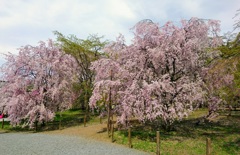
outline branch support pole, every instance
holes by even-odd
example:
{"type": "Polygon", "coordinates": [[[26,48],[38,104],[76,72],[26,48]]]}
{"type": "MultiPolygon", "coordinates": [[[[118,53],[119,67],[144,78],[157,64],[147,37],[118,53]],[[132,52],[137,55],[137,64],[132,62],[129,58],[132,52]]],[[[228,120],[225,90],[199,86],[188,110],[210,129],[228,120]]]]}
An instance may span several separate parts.
{"type": "Polygon", "coordinates": [[[4,127],[4,118],[2,118],[2,130],[4,127]]]}
{"type": "Polygon", "coordinates": [[[129,127],[128,130],[128,138],[129,144],[129,148],[132,148],[132,144],[131,133],[131,127],[129,127]]]}
{"type": "Polygon", "coordinates": [[[158,130],[156,133],[157,137],[156,139],[157,145],[157,147],[156,150],[157,148],[156,155],[160,155],[160,134],[158,130]]]}
{"type": "Polygon", "coordinates": [[[212,139],[208,138],[206,140],[206,155],[211,155],[211,140],[212,139]]]}

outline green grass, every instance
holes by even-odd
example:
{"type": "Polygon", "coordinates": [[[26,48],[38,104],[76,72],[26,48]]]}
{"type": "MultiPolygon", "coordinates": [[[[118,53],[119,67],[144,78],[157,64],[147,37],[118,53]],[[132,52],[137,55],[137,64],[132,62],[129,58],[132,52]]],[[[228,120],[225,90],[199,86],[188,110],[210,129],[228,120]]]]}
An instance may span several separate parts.
{"type": "MultiPolygon", "coordinates": [[[[84,118],[87,113],[86,112],[79,109],[72,109],[62,112],[57,112],[53,122],[49,122],[48,125],[48,129],[57,129],[59,128],[59,123],[61,120],[61,128],[65,128],[73,126],[77,126],[83,124],[84,122],[84,118]],[[52,128],[51,127],[52,125],[52,128]]],[[[89,113],[86,120],[87,122],[87,124],[93,124],[99,121],[95,115],[91,113],[89,113]]]]}
{"type": "Polygon", "coordinates": [[[10,130],[11,127],[10,122],[8,122],[4,121],[4,128],[2,130],[2,119],[0,122],[0,131],[10,130]]]}
{"type": "MultiPolygon", "coordinates": [[[[161,144],[160,150],[162,155],[177,155],[181,154],[188,155],[202,155],[206,154],[206,138],[211,138],[212,144],[212,155],[240,155],[240,111],[235,113],[233,116],[220,115],[214,122],[203,122],[199,124],[195,123],[207,113],[207,109],[201,109],[191,114],[189,118],[182,121],[174,124],[175,131],[167,132],[163,130],[160,130],[161,144]]],[[[156,131],[145,126],[138,127],[132,127],[132,142],[133,148],[153,153],[153,155],[156,151],[156,131]]],[[[116,143],[128,145],[128,135],[127,130],[121,130],[115,132],[115,137],[116,143]]]]}
{"type": "Polygon", "coordinates": [[[59,121],[61,119],[62,121],[66,121],[83,118],[85,114],[82,110],[78,109],[69,109],[71,110],[67,110],[63,112],[57,112],[55,116],[54,121],[59,121]],[[60,113],[61,115],[63,117],[60,117],[60,113]]]}
{"type": "Polygon", "coordinates": [[[3,132],[15,132],[26,131],[30,131],[32,130],[26,127],[22,128],[24,127],[17,126],[13,127],[10,123],[9,121],[4,121],[4,125],[2,129],[2,120],[0,123],[0,131],[3,132]]]}
{"type": "MultiPolygon", "coordinates": [[[[39,123],[38,126],[38,131],[52,130],[56,130],[59,129],[59,123],[61,119],[61,129],[73,126],[77,126],[78,125],[83,124],[84,120],[84,115],[85,117],[86,112],[79,109],[71,109],[61,112],[57,112],[55,116],[53,121],[49,122],[48,122],[43,126],[42,127],[39,123]],[[60,116],[61,114],[61,118],[60,116]]],[[[2,130],[2,122],[0,122],[0,131],[10,132],[11,131],[35,131],[35,129],[30,129],[27,127],[23,128],[20,126],[18,126],[14,127],[9,124],[9,122],[4,122],[4,127],[2,130]]],[[[97,118],[93,115],[90,113],[87,118],[87,123],[90,124],[97,122],[97,118]]],[[[99,123],[99,120],[98,121],[99,123]]]]}
{"type": "MultiPolygon", "coordinates": [[[[69,109],[71,110],[67,110],[63,112],[61,112],[61,116],[63,117],[60,117],[60,112],[57,112],[55,117],[54,120],[55,121],[60,121],[60,118],[64,123],[64,121],[68,122],[66,121],[72,121],[74,120],[78,122],[82,122],[83,124],[84,119],[85,114],[86,116],[86,112],[78,109],[69,109]]],[[[87,119],[87,123],[94,123],[99,122],[99,121],[98,117],[95,116],[98,116],[91,113],[89,113],[87,119]]]]}
{"type": "Polygon", "coordinates": [[[203,117],[207,115],[208,114],[208,110],[205,108],[201,108],[203,109],[199,109],[191,113],[187,119],[191,119],[203,117]]]}

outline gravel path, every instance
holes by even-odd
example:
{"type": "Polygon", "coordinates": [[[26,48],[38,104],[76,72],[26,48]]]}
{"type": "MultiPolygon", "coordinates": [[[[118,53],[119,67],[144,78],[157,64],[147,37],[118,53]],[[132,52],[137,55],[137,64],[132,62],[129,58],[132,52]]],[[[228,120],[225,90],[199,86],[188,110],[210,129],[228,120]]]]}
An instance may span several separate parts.
{"type": "Polygon", "coordinates": [[[128,148],[114,144],[101,142],[87,139],[81,137],[77,137],[62,135],[52,135],[37,133],[0,133],[0,154],[3,155],[147,155],[147,153],[128,148]]]}

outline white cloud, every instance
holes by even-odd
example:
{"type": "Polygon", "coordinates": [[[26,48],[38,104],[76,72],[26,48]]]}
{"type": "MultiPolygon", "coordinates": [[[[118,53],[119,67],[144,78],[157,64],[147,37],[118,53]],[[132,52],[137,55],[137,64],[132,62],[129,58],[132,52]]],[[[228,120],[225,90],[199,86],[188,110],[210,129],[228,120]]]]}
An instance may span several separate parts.
{"type": "Polygon", "coordinates": [[[90,34],[97,33],[100,35],[105,35],[107,39],[114,39],[120,33],[124,34],[129,42],[132,36],[129,30],[131,28],[139,21],[143,19],[151,19],[155,22],[162,24],[169,20],[174,21],[178,21],[182,19],[188,19],[193,16],[203,18],[208,18],[221,20],[223,31],[231,30],[234,21],[232,18],[239,7],[239,0],[232,0],[231,2],[223,0],[158,0],[103,0],[99,1],[95,0],[90,0],[86,1],[82,0],[43,0],[39,1],[25,0],[0,0],[0,52],[4,52],[9,51],[13,52],[20,47],[27,44],[35,45],[39,40],[46,40],[49,38],[54,38],[52,31],[56,30],[66,35],[70,34],[74,34],[81,38],[85,38],[90,34]]]}
{"type": "Polygon", "coordinates": [[[114,18],[118,18],[133,19],[135,18],[135,15],[131,9],[124,0],[118,1],[120,0],[109,0],[109,2],[105,8],[109,10],[106,12],[110,13],[108,14],[114,18]]]}

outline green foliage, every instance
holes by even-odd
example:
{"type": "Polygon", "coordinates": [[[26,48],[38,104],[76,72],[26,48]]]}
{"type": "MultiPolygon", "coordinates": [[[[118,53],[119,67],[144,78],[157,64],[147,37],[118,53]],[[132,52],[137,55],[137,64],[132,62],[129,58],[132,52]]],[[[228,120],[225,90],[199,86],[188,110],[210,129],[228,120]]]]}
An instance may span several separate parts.
{"type": "MultiPolygon", "coordinates": [[[[234,81],[238,89],[239,89],[240,89],[240,60],[236,66],[236,72],[234,74],[234,81]]],[[[240,90],[239,90],[239,91],[240,91],[240,90]]]]}
{"type": "Polygon", "coordinates": [[[52,32],[57,36],[57,44],[59,44],[63,49],[66,53],[70,54],[80,63],[85,66],[89,64],[88,63],[93,61],[99,58],[100,53],[101,51],[107,43],[107,41],[101,41],[103,38],[103,36],[94,35],[90,35],[87,39],[80,39],[75,36],[76,35],[65,36],[59,32],[57,31],[52,32]],[[85,64],[83,63],[87,63],[87,64],[85,64]]]}
{"type": "Polygon", "coordinates": [[[223,45],[218,48],[221,51],[223,59],[224,58],[228,58],[234,56],[240,55],[240,33],[238,33],[235,39],[232,41],[227,42],[226,45],[223,45]]]}
{"type": "Polygon", "coordinates": [[[228,86],[222,87],[220,91],[223,92],[222,95],[227,101],[232,101],[233,106],[237,107],[240,101],[240,33],[238,33],[236,37],[233,41],[229,42],[224,46],[222,46],[218,49],[220,49],[222,53],[222,58],[226,60],[229,64],[229,65],[225,67],[231,67],[230,72],[234,77],[233,84],[230,86],[228,86]]]}
{"type": "Polygon", "coordinates": [[[218,48],[221,52],[221,57],[217,59],[216,59],[209,65],[211,66],[208,72],[208,78],[207,83],[214,93],[214,94],[218,96],[225,101],[230,105],[234,107],[238,107],[240,102],[240,33],[237,34],[235,38],[230,41],[226,42],[225,45],[223,45],[218,48]]]}

